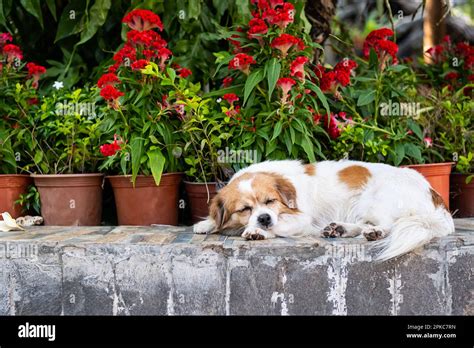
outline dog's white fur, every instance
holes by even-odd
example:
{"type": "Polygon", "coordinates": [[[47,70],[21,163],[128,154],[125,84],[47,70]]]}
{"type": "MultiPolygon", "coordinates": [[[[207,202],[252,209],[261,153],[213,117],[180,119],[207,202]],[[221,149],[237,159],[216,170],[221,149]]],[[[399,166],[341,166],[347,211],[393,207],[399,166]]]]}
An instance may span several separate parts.
{"type": "MultiPolygon", "coordinates": [[[[252,215],[242,236],[248,238],[256,233],[265,238],[271,238],[275,236],[296,236],[310,233],[319,235],[326,226],[333,223],[346,229],[343,237],[353,237],[366,234],[376,230],[381,232],[383,238],[375,242],[380,249],[377,259],[386,260],[406,253],[428,242],[434,237],[440,237],[454,232],[454,224],[450,213],[442,206],[434,204],[429,184],[423,176],[414,170],[406,168],[399,168],[381,164],[342,160],[338,161],[323,161],[316,164],[314,176],[307,174],[304,165],[298,161],[287,160],[283,161],[268,161],[252,165],[236,173],[231,181],[246,173],[274,173],[279,174],[292,183],[296,190],[296,206],[301,213],[294,215],[290,214],[271,217],[274,223],[271,229],[261,229],[255,220],[266,208],[261,206],[252,215]],[[365,167],[370,173],[370,177],[363,187],[356,190],[350,188],[336,174],[345,168],[354,165],[365,167]]],[[[215,233],[216,223],[210,217],[194,226],[195,233],[215,233]]],[[[242,189],[251,189],[250,183],[244,183],[242,189]]]]}

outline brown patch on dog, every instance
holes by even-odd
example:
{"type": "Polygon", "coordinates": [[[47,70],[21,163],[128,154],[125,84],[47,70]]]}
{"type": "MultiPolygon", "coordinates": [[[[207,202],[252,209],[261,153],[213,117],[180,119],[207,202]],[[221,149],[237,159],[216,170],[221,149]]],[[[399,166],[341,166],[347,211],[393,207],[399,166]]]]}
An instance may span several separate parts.
{"type": "Polygon", "coordinates": [[[440,206],[446,209],[446,206],[443,199],[440,194],[436,191],[434,189],[430,188],[430,192],[432,197],[433,205],[434,203],[435,207],[439,207],[440,206]]]}
{"type": "Polygon", "coordinates": [[[358,189],[365,185],[368,181],[371,176],[370,171],[366,168],[362,166],[358,165],[353,165],[343,169],[338,172],[339,181],[343,182],[352,189],[358,189]]]}
{"type": "Polygon", "coordinates": [[[314,176],[316,171],[315,165],[313,164],[308,164],[304,165],[305,170],[305,174],[309,175],[310,176],[314,176]]]}

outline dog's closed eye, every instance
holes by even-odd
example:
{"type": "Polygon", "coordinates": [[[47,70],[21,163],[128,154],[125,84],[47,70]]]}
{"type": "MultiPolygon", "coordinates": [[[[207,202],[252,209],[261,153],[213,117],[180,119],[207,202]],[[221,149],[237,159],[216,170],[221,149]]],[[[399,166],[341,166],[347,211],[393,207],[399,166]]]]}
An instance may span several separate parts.
{"type": "Polygon", "coordinates": [[[273,203],[277,200],[275,199],[268,199],[265,201],[265,205],[268,205],[273,203]]]}
{"type": "Polygon", "coordinates": [[[252,211],[252,207],[248,206],[246,206],[236,211],[237,213],[241,213],[249,211],[252,211]]]}

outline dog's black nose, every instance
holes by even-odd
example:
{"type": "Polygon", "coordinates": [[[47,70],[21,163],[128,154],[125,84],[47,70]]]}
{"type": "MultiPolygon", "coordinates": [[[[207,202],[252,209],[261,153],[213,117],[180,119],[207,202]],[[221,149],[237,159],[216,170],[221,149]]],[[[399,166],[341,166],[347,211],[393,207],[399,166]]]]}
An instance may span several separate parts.
{"type": "Polygon", "coordinates": [[[265,227],[268,227],[271,223],[271,216],[269,214],[265,213],[266,214],[259,215],[257,221],[258,219],[259,224],[260,224],[265,227]]]}

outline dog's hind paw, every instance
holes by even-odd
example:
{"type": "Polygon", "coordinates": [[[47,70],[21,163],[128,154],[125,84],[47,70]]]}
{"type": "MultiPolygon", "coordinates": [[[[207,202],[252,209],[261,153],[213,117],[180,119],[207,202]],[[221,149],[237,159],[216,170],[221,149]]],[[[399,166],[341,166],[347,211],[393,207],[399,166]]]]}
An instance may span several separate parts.
{"type": "Polygon", "coordinates": [[[213,233],[215,228],[215,224],[212,220],[208,219],[207,219],[195,224],[193,227],[193,232],[196,234],[206,234],[213,233]]]}
{"type": "Polygon", "coordinates": [[[369,228],[365,230],[364,229],[363,234],[367,241],[375,241],[381,239],[383,239],[386,235],[383,230],[382,230],[375,228],[369,228]]]}
{"type": "Polygon", "coordinates": [[[327,226],[321,231],[321,236],[325,238],[332,238],[341,237],[348,232],[346,230],[343,226],[333,222],[334,223],[331,223],[327,226]]]}

